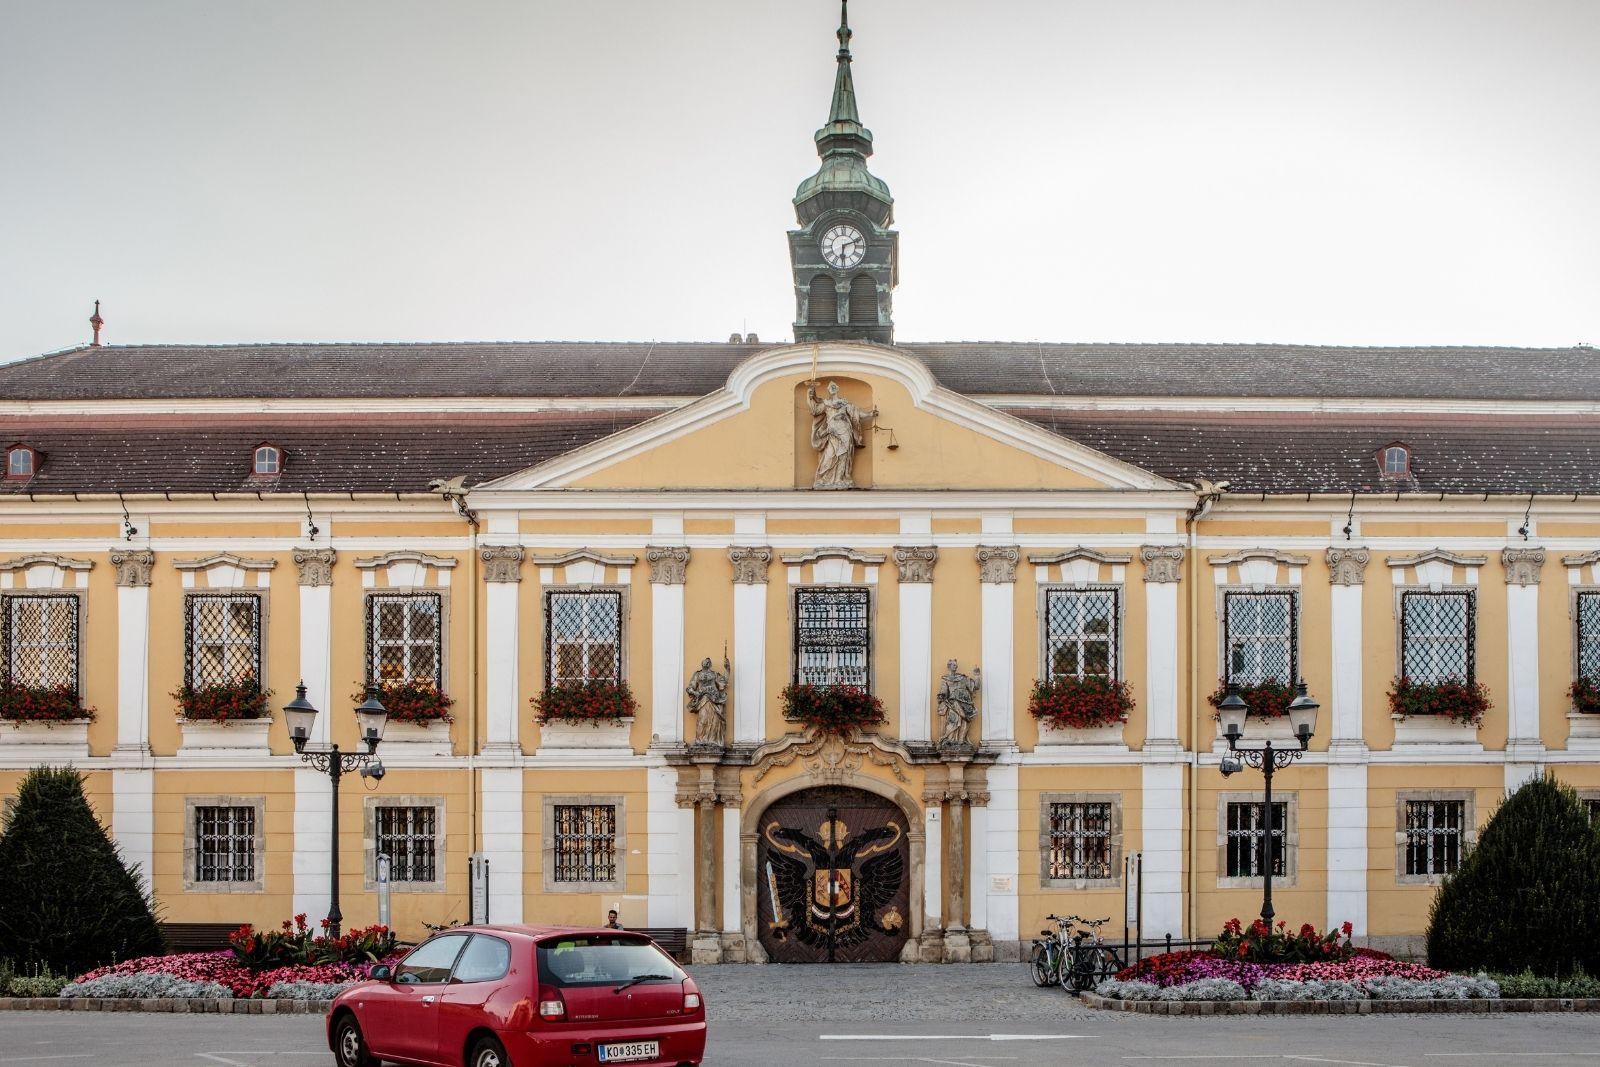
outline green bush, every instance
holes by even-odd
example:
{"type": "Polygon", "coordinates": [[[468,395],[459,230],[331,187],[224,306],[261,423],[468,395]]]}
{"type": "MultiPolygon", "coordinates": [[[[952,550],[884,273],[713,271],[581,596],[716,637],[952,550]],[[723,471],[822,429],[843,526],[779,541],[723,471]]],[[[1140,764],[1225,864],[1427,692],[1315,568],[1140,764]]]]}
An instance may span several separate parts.
{"type": "Polygon", "coordinates": [[[0,842],[0,958],[9,959],[24,975],[38,975],[41,968],[75,975],[110,962],[160,953],[164,948],[151,901],[136,872],[129,869],[92,811],[84,794],[82,774],[70,768],[38,768],[30,772],[19,786],[17,804],[0,842]]]}
{"type": "Polygon", "coordinates": [[[1595,834],[1574,791],[1549,777],[1529,781],[1502,802],[1455,873],[1446,877],[1434,901],[1427,937],[1428,961],[1435,968],[1469,972],[1481,969],[1516,974],[1525,971],[1537,976],[1565,978],[1583,971],[1600,974],[1600,834],[1595,834]]]}
{"type": "Polygon", "coordinates": [[[1600,998],[1600,980],[1580,971],[1567,978],[1556,978],[1537,975],[1530,971],[1524,971],[1519,974],[1509,975],[1496,974],[1491,976],[1500,985],[1502,998],[1600,998]]]}

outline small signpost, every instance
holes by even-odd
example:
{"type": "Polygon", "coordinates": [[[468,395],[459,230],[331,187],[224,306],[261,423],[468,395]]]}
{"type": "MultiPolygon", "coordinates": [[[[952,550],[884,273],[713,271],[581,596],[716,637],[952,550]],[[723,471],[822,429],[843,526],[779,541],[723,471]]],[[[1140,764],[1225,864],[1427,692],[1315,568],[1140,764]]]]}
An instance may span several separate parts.
{"type": "Polygon", "coordinates": [[[476,924],[484,924],[489,922],[489,903],[488,899],[489,881],[489,861],[482,852],[472,853],[469,862],[471,880],[470,897],[471,923],[476,924]]]}
{"type": "Polygon", "coordinates": [[[376,884],[377,890],[378,923],[392,929],[391,912],[391,856],[380,854],[377,858],[376,884]]]}

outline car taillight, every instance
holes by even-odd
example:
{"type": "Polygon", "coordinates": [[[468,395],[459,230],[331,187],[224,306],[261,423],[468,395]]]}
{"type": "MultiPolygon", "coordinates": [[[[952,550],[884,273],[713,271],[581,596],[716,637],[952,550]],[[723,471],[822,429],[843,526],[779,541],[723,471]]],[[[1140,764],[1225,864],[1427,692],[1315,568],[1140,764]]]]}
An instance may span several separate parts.
{"type": "Polygon", "coordinates": [[[541,987],[539,992],[538,1013],[541,1018],[550,1021],[564,1020],[566,1016],[566,1007],[559,991],[549,987],[541,987]]]}
{"type": "Polygon", "coordinates": [[[701,1006],[701,998],[699,994],[695,992],[687,992],[684,996],[684,1011],[691,1011],[698,1010],[701,1006]]]}

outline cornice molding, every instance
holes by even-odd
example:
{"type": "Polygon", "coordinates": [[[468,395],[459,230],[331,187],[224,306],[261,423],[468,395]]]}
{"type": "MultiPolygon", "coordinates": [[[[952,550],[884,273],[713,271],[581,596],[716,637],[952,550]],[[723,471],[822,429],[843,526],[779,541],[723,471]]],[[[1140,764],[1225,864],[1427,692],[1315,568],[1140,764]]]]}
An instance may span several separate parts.
{"type": "Polygon", "coordinates": [[[1130,563],[1133,557],[1131,553],[1107,553],[1085,548],[1072,548],[1064,551],[1049,555],[1034,553],[1028,554],[1028,562],[1035,565],[1057,565],[1081,559],[1108,565],[1124,565],[1130,563]]]}
{"type": "Polygon", "coordinates": [[[558,567],[580,562],[591,562],[606,566],[633,567],[638,561],[638,556],[631,554],[621,554],[609,555],[585,548],[556,555],[540,556],[536,555],[528,557],[528,561],[534,565],[544,567],[558,567]]]}
{"type": "Polygon", "coordinates": [[[1600,549],[1588,552],[1563,556],[1561,561],[1564,566],[1571,568],[1588,566],[1600,564],[1600,549]]]}
{"type": "Polygon", "coordinates": [[[883,564],[888,557],[883,554],[863,553],[847,547],[831,546],[814,549],[804,553],[787,554],[781,555],[781,562],[786,565],[801,565],[813,563],[823,559],[834,558],[842,558],[863,565],[875,566],[883,564]]]}
{"type": "Polygon", "coordinates": [[[273,559],[253,558],[241,557],[231,553],[218,553],[211,556],[172,560],[172,566],[178,571],[197,571],[219,566],[228,566],[248,571],[270,571],[276,567],[277,561],[273,559]]]}
{"type": "Polygon", "coordinates": [[[1391,556],[1386,561],[1386,565],[1392,568],[1413,567],[1435,561],[1448,563],[1455,566],[1476,567],[1485,566],[1490,558],[1486,555],[1471,555],[1455,553],[1439,548],[1434,548],[1416,554],[1405,556],[1391,556]]]}
{"type": "Polygon", "coordinates": [[[371,557],[357,557],[354,561],[354,566],[363,570],[380,568],[403,562],[415,563],[442,569],[456,568],[458,562],[455,558],[438,556],[422,552],[406,550],[398,550],[371,557]]]}
{"type": "Polygon", "coordinates": [[[1236,565],[1255,560],[1265,560],[1288,566],[1305,567],[1311,562],[1310,557],[1267,548],[1254,548],[1234,552],[1221,556],[1211,556],[1208,561],[1213,567],[1236,565]]]}
{"type": "Polygon", "coordinates": [[[94,561],[51,554],[36,553],[0,562],[0,571],[12,571],[25,570],[37,565],[50,565],[62,570],[80,572],[86,572],[94,566],[94,561]]]}

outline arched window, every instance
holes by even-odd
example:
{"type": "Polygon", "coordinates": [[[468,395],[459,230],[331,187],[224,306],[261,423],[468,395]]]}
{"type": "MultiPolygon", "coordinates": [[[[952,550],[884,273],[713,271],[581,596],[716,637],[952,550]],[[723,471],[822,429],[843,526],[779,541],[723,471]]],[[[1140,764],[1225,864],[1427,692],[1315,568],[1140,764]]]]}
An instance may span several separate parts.
{"type": "Polygon", "coordinates": [[[833,279],[824,275],[818,275],[811,280],[809,293],[807,323],[813,325],[833,325],[837,323],[837,293],[833,279]]]}
{"type": "Polygon", "coordinates": [[[878,321],[877,286],[869,275],[859,274],[852,279],[849,296],[849,322],[853,325],[876,325],[878,321]]]}
{"type": "Polygon", "coordinates": [[[34,450],[26,446],[15,446],[7,453],[6,476],[14,478],[29,478],[35,473],[36,466],[34,450]]]}
{"type": "Polygon", "coordinates": [[[1409,450],[1402,444],[1395,443],[1384,447],[1379,454],[1380,469],[1382,476],[1389,478],[1398,478],[1409,477],[1409,450]]]}
{"type": "Polygon", "coordinates": [[[275,476],[282,472],[282,455],[280,449],[275,446],[263,444],[254,449],[253,468],[253,474],[260,476],[275,476]]]}

